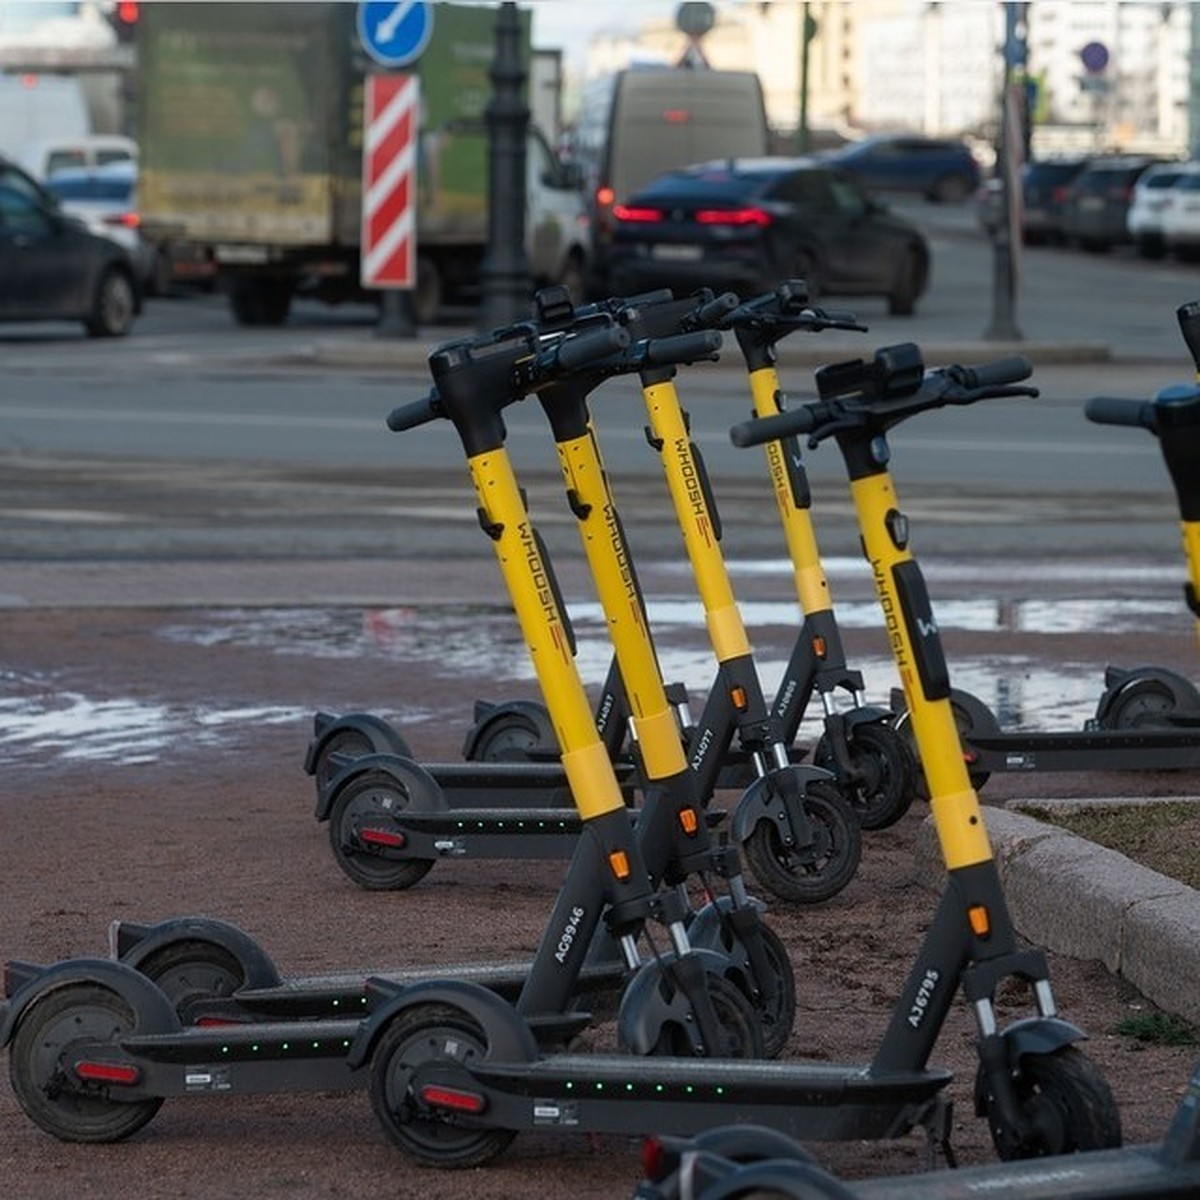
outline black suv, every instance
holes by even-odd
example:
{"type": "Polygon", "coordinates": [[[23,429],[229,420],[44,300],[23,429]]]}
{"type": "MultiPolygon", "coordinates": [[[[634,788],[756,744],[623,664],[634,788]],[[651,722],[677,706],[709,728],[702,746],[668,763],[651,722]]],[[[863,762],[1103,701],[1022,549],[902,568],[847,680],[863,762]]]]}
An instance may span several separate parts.
{"type": "Polygon", "coordinates": [[[1117,157],[1092,160],[1070,185],[1064,202],[1062,216],[1062,234],[1067,241],[1089,250],[1104,251],[1130,240],[1127,217],[1135,185],[1141,175],[1157,159],[1140,157],[1117,157]]]}

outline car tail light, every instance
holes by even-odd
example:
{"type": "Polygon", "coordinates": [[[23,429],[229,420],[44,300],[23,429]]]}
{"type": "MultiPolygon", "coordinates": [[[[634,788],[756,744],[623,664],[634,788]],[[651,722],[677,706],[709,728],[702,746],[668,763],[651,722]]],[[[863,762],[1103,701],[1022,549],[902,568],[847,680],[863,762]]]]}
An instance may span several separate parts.
{"type": "Polygon", "coordinates": [[[768,226],[772,221],[771,214],[760,208],[748,207],[736,209],[716,209],[698,210],[695,215],[696,221],[701,224],[716,225],[733,225],[737,226],[752,225],[762,227],[768,226]]]}
{"type": "Polygon", "coordinates": [[[1069,185],[1065,184],[1061,184],[1053,187],[1051,193],[1051,202],[1062,205],[1066,200],[1069,192],[1069,185]]]}
{"type": "Polygon", "coordinates": [[[110,215],[103,218],[105,224],[132,229],[136,229],[140,227],[141,222],[140,215],[135,212],[126,212],[122,213],[110,215]]]}
{"type": "Polygon", "coordinates": [[[663,210],[649,207],[634,207],[617,204],[612,207],[612,215],[618,221],[637,223],[656,223],[663,221],[663,210]]]}

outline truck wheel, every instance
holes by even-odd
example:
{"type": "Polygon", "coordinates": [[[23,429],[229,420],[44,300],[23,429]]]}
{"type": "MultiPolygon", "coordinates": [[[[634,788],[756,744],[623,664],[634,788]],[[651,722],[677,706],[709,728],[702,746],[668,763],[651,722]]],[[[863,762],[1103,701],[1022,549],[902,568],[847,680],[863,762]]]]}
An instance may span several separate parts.
{"type": "Polygon", "coordinates": [[[278,326],[285,322],[290,310],[291,298],[291,285],[288,280],[243,278],[231,281],[229,297],[231,310],[238,324],[246,326],[278,326]]]}
{"type": "Polygon", "coordinates": [[[443,284],[441,273],[435,260],[426,255],[417,255],[416,287],[412,294],[413,316],[418,325],[428,325],[435,321],[443,302],[443,284]]]}

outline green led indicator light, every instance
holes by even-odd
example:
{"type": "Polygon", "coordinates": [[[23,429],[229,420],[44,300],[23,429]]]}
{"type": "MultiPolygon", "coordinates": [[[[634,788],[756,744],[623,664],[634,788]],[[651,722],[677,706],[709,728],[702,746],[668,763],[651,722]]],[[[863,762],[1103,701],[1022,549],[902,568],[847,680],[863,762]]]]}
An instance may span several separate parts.
{"type": "Polygon", "coordinates": [[[289,1043],[285,1042],[281,1044],[281,1051],[285,1052],[290,1049],[289,1043]]]}
{"type": "Polygon", "coordinates": [[[567,1091],[573,1090],[575,1086],[573,1082],[567,1082],[565,1086],[567,1091]]]}

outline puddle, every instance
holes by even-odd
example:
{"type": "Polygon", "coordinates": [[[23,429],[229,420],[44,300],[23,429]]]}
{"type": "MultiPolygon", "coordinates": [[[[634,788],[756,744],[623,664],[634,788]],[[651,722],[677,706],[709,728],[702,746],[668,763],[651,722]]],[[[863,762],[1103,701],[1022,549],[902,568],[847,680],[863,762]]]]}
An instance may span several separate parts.
{"type": "MultiPolygon", "coordinates": [[[[319,660],[419,663],[438,677],[486,680],[489,697],[500,699],[505,681],[526,694],[534,673],[512,615],[505,606],[427,606],[423,607],[220,609],[173,622],[159,632],[165,639],[197,646],[238,646],[319,660]]],[[[310,708],[276,705],[223,707],[203,704],[177,704],[90,695],[58,688],[52,678],[31,678],[0,672],[0,748],[10,763],[29,758],[138,764],[162,761],[183,741],[191,747],[225,746],[247,725],[308,723],[310,708]]],[[[977,695],[1008,729],[1079,729],[1092,715],[1102,689],[1103,664],[1053,664],[1021,656],[959,657],[951,665],[955,686],[977,695]]],[[[938,604],[939,623],[943,629],[1121,633],[1164,620],[1169,627],[1180,619],[1177,604],[1148,600],[1004,601],[977,599],[938,604]]],[[[701,606],[692,601],[652,601],[648,606],[665,677],[687,685],[697,714],[716,669],[704,639],[701,606]]],[[[798,614],[795,603],[749,601],[742,606],[767,697],[774,695],[785,667],[798,614]]],[[[587,684],[600,682],[612,655],[598,603],[573,609],[579,671],[587,684]]],[[[863,674],[867,701],[885,705],[896,677],[891,660],[880,658],[852,663],[863,674]]],[[[879,617],[874,601],[838,605],[838,618],[843,627],[875,627],[879,617]]],[[[403,723],[439,716],[465,721],[465,713],[406,707],[397,718],[403,723]]],[[[813,705],[814,718],[802,728],[802,737],[817,729],[819,706],[813,705]]]]}

